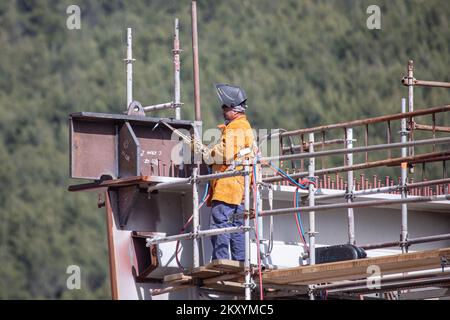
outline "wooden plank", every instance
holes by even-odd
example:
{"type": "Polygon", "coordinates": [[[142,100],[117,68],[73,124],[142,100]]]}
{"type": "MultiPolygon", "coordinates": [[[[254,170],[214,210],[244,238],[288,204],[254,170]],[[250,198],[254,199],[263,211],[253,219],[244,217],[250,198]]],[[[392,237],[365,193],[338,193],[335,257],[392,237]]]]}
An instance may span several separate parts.
{"type": "Polygon", "coordinates": [[[436,268],[440,268],[441,264],[441,257],[445,256],[450,257],[450,248],[433,250],[386,256],[322,264],[310,266],[302,266],[270,271],[263,273],[263,282],[282,284],[306,284],[323,283],[335,281],[359,279],[366,278],[372,274],[367,273],[367,268],[372,265],[380,268],[382,275],[422,270],[436,268]]]}
{"type": "Polygon", "coordinates": [[[219,260],[214,260],[206,266],[209,269],[221,271],[225,273],[230,273],[239,272],[244,270],[244,263],[239,261],[223,259],[217,259],[219,260]]]}
{"type": "Polygon", "coordinates": [[[158,289],[153,289],[151,290],[151,294],[152,296],[159,295],[161,294],[174,292],[187,289],[188,288],[194,287],[194,285],[190,284],[186,284],[188,285],[183,285],[169,286],[164,288],[158,289]]]}
{"type": "Polygon", "coordinates": [[[191,276],[185,275],[182,273],[175,273],[177,274],[173,274],[164,276],[164,282],[184,281],[191,281],[192,279],[192,277],[191,276]]]}
{"type": "Polygon", "coordinates": [[[236,282],[230,281],[219,281],[221,282],[212,283],[204,286],[202,286],[207,288],[214,289],[217,291],[231,293],[239,293],[244,294],[244,290],[245,288],[243,283],[236,282]]]}
{"type": "Polygon", "coordinates": [[[228,281],[232,280],[236,281],[236,278],[238,278],[242,277],[242,273],[235,273],[231,274],[230,273],[226,274],[223,274],[219,276],[209,278],[204,280],[203,283],[205,285],[214,283],[220,281],[228,281]]]}
{"type": "Polygon", "coordinates": [[[192,277],[204,279],[214,277],[223,274],[221,271],[208,269],[208,268],[204,266],[201,266],[193,269],[191,269],[193,270],[187,273],[192,276],[192,277]]]}

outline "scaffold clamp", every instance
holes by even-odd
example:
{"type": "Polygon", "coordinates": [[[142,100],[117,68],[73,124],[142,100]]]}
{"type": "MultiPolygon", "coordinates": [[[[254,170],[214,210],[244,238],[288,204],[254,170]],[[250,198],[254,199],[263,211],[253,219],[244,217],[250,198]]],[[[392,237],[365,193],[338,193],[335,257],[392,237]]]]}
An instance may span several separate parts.
{"type": "Polygon", "coordinates": [[[448,257],[444,256],[441,256],[441,265],[442,271],[443,273],[446,266],[450,266],[450,262],[448,257]]]}

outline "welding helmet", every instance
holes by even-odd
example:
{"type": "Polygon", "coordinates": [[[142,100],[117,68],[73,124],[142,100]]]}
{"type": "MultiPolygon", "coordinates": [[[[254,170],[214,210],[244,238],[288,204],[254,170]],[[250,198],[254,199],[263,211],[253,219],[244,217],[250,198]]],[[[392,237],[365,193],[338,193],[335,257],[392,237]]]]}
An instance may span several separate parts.
{"type": "Polygon", "coordinates": [[[216,84],[216,88],[220,103],[222,107],[226,106],[232,108],[241,105],[245,103],[247,99],[245,91],[241,88],[237,86],[233,86],[228,84],[216,84]]]}

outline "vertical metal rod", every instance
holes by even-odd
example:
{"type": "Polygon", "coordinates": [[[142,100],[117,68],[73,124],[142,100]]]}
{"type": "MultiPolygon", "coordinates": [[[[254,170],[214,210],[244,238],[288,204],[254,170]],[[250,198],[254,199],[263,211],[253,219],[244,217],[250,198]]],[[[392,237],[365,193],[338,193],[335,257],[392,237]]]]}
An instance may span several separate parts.
{"type": "MultiPolygon", "coordinates": [[[[368,138],[369,140],[368,136],[369,132],[368,128],[368,124],[366,124],[365,127],[365,146],[368,146],[368,138]]],[[[365,152],[365,160],[367,164],[368,161],[368,152],[365,152]]],[[[360,183],[363,185],[363,182],[360,183]]]]}
{"type": "MultiPolygon", "coordinates": [[[[310,226],[309,236],[310,258],[310,264],[313,265],[315,264],[315,212],[311,211],[309,214],[309,220],[310,226]]],[[[311,157],[309,160],[308,173],[309,171],[309,178],[314,178],[315,166],[315,158],[311,157]]],[[[314,185],[309,183],[309,206],[315,206],[314,189],[314,185]]],[[[314,145],[313,147],[314,139],[314,133],[309,133],[309,152],[314,152],[314,145]]]]}
{"type": "MultiPolygon", "coordinates": [[[[199,207],[198,186],[197,181],[198,169],[195,165],[192,169],[193,183],[192,182],[193,200],[193,232],[196,233],[199,231],[199,207]]],[[[196,236],[193,240],[193,267],[195,268],[200,266],[199,261],[199,242],[197,237],[196,236]]]]}
{"type": "MultiPolygon", "coordinates": [[[[408,213],[407,204],[403,203],[401,206],[402,217],[401,236],[400,241],[402,249],[402,252],[407,252],[408,250],[407,246],[405,246],[408,236],[408,213]]],[[[404,199],[407,197],[406,182],[407,184],[407,162],[403,162],[401,165],[401,186],[402,184],[401,198],[404,199]]],[[[406,119],[401,119],[401,142],[403,143],[407,141],[407,137],[408,133],[406,129],[406,119]]],[[[406,113],[406,102],[405,98],[402,98],[401,103],[402,113],[406,113]]],[[[407,156],[407,148],[403,147],[401,151],[402,158],[407,156]]]]}
{"type": "MultiPolygon", "coordinates": [[[[273,247],[273,231],[274,223],[273,216],[270,216],[269,223],[269,242],[268,247],[266,253],[267,253],[266,258],[266,263],[269,263],[269,258],[268,253],[269,255],[272,251],[273,247]]],[[[269,210],[273,210],[273,189],[272,185],[269,185],[268,192],[268,196],[269,210]]],[[[303,249],[306,250],[306,248],[303,249]]]]}
{"type": "Polygon", "coordinates": [[[175,110],[175,119],[181,119],[180,104],[180,70],[181,66],[180,61],[180,54],[181,52],[179,38],[179,21],[176,17],[174,24],[174,28],[175,32],[174,33],[173,54],[174,72],[174,103],[176,107],[175,110]]]}
{"type": "MultiPolygon", "coordinates": [[[[348,139],[347,134],[347,128],[344,128],[344,140],[346,144],[348,139]]],[[[344,155],[344,166],[348,166],[347,157],[347,155],[344,155]]]]}
{"type": "MultiPolygon", "coordinates": [[[[349,244],[355,244],[355,234],[354,215],[353,208],[347,208],[348,220],[348,240],[349,244]]],[[[353,197],[352,197],[354,189],[353,180],[353,172],[351,169],[347,174],[348,186],[347,193],[347,203],[353,202],[353,197]]],[[[346,139],[347,137],[346,144],[348,149],[353,148],[353,128],[348,128],[346,132],[346,139]]],[[[346,156],[347,165],[352,166],[353,164],[353,154],[349,152],[346,156]]]]}
{"type": "Polygon", "coordinates": [[[134,60],[132,57],[132,30],[131,28],[127,28],[127,57],[125,61],[126,61],[127,69],[126,71],[127,75],[127,108],[129,107],[133,99],[133,69],[132,65],[134,60]]]}
{"type": "MultiPolygon", "coordinates": [[[[388,144],[391,143],[391,122],[389,121],[387,121],[387,142],[388,144]]],[[[392,156],[392,151],[390,148],[388,151],[388,158],[390,159],[392,156]]]]}
{"type": "Polygon", "coordinates": [[[250,266],[251,262],[250,241],[250,234],[249,230],[250,224],[250,177],[249,160],[245,160],[244,163],[244,172],[245,170],[244,183],[244,225],[246,229],[244,234],[245,236],[245,258],[244,262],[245,282],[245,300],[251,300],[251,273],[250,266]]]}
{"type": "MultiPolygon", "coordinates": [[[[325,134],[326,135],[325,131],[322,131],[322,146],[321,150],[323,151],[325,148],[325,142],[326,138],[325,134]]],[[[321,162],[322,168],[325,168],[325,157],[321,157],[321,162]]]]}
{"type": "MultiPolygon", "coordinates": [[[[436,137],[436,115],[434,112],[432,115],[432,124],[433,122],[432,129],[433,139],[437,138],[436,137]]],[[[436,149],[436,146],[437,145],[433,144],[433,153],[436,149]]]]}
{"type": "MultiPolygon", "coordinates": [[[[304,136],[302,133],[300,137],[301,139],[300,144],[301,148],[300,149],[300,153],[303,153],[304,137],[304,136]]],[[[301,171],[304,171],[304,159],[301,159],[301,171]]]]}
{"type": "Polygon", "coordinates": [[[201,109],[200,96],[199,71],[198,48],[198,44],[197,21],[197,12],[196,1],[194,0],[192,1],[191,10],[192,36],[192,42],[193,62],[194,84],[194,93],[195,115],[195,121],[201,121],[201,109]]]}
{"type": "MultiPolygon", "coordinates": [[[[413,80],[414,82],[413,69],[413,60],[409,60],[408,63],[407,70],[408,90],[408,111],[413,113],[414,109],[414,102],[413,91],[414,85],[413,80]]],[[[413,139],[413,134],[414,122],[413,118],[410,118],[410,139],[408,140],[412,141],[413,139]]],[[[410,147],[410,151],[409,153],[411,156],[414,155],[414,147],[410,147]]]]}
{"type": "MultiPolygon", "coordinates": [[[[315,233],[316,235],[315,228],[315,212],[310,210],[309,215],[309,253],[309,259],[310,257],[309,264],[311,265],[315,265],[315,233]]],[[[309,164],[308,169],[309,179],[314,178],[315,172],[315,158],[311,157],[309,160],[309,164]]],[[[315,204],[314,192],[315,192],[313,184],[309,184],[309,206],[314,206],[315,204]]],[[[309,152],[314,152],[314,133],[309,133],[309,152]]],[[[314,295],[311,291],[309,295],[310,296],[310,300],[314,300],[314,295]]]]}
{"type": "MultiPolygon", "coordinates": [[[[257,192],[256,197],[257,195],[257,207],[259,213],[263,210],[263,200],[261,195],[262,185],[259,184],[262,180],[261,169],[261,165],[257,164],[256,176],[255,179],[257,184],[256,188],[257,192]]],[[[263,239],[263,217],[258,217],[258,236],[259,240],[263,239]]]]}

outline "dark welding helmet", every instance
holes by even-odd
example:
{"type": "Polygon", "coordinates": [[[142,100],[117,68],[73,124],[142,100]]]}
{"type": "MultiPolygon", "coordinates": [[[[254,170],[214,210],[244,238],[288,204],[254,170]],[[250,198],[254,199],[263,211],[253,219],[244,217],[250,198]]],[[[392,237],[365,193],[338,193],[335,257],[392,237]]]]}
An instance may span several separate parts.
{"type": "Polygon", "coordinates": [[[216,84],[216,88],[219,99],[222,107],[224,106],[229,107],[235,107],[245,103],[247,99],[245,91],[241,88],[237,86],[233,86],[228,84],[216,84]]]}

